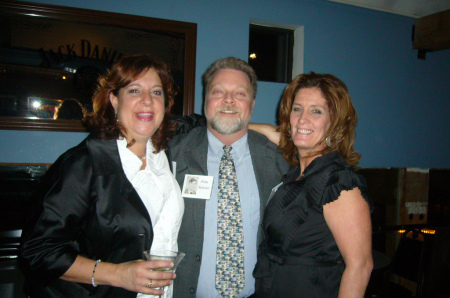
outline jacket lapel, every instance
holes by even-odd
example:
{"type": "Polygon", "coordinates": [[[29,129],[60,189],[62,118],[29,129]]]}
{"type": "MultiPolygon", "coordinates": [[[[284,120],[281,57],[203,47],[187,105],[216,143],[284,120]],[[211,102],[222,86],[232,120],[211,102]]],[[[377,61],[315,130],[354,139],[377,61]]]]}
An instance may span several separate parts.
{"type": "Polygon", "coordinates": [[[186,153],[187,159],[186,157],[186,162],[188,169],[188,173],[195,174],[206,175],[208,174],[207,169],[207,162],[208,142],[206,132],[206,127],[200,130],[198,135],[197,142],[191,147],[187,149],[186,153]]]}
{"type": "MultiPolygon", "coordinates": [[[[208,142],[206,132],[206,127],[199,131],[197,142],[191,147],[187,150],[186,155],[187,173],[191,174],[204,175],[208,175],[207,164],[208,142]]],[[[203,232],[204,228],[205,200],[201,199],[190,199],[185,199],[185,204],[189,204],[191,208],[187,208],[184,210],[191,210],[193,213],[188,215],[193,223],[194,233],[196,233],[197,239],[203,243],[204,236],[203,232]],[[198,216],[199,214],[203,214],[203,216],[198,216]]]]}
{"type": "Polygon", "coordinates": [[[267,169],[267,165],[273,165],[272,158],[268,153],[266,145],[268,141],[265,139],[266,143],[256,136],[258,136],[254,131],[248,130],[248,142],[253,166],[259,194],[260,202],[260,216],[258,233],[257,238],[257,242],[258,246],[264,238],[263,228],[261,229],[264,211],[270,194],[271,193],[264,190],[268,189],[267,185],[270,181],[269,170],[267,169]]]}
{"type": "Polygon", "coordinates": [[[270,193],[267,193],[263,190],[267,189],[267,182],[270,181],[269,172],[266,165],[272,165],[272,157],[268,155],[267,151],[267,147],[256,138],[253,132],[250,129],[248,135],[248,140],[251,157],[256,179],[261,203],[261,216],[266,204],[270,193]]]}
{"type": "Polygon", "coordinates": [[[108,177],[106,176],[115,175],[120,186],[120,198],[115,199],[127,199],[133,207],[147,220],[151,228],[152,225],[149,214],[144,204],[131,183],[127,178],[123,170],[117,146],[117,143],[115,139],[105,140],[101,140],[89,137],[87,140],[87,145],[93,160],[94,170],[94,174],[100,176],[104,176],[107,184],[108,177]]]}

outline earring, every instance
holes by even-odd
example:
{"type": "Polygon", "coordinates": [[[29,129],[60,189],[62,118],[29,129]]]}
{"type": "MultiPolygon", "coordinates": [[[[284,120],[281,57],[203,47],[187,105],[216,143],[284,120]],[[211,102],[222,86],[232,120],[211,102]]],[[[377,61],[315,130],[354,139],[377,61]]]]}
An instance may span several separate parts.
{"type": "Polygon", "coordinates": [[[329,136],[327,136],[325,140],[326,143],[328,147],[331,147],[332,146],[331,137],[329,136]]]}
{"type": "Polygon", "coordinates": [[[117,116],[117,112],[115,112],[116,123],[117,122],[119,122],[119,120],[117,116]]]}

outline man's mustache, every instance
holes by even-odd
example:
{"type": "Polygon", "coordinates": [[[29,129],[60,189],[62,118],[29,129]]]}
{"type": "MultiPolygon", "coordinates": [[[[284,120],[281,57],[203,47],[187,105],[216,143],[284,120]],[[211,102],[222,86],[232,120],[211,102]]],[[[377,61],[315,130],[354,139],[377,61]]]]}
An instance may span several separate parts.
{"type": "Polygon", "coordinates": [[[216,109],[216,112],[235,112],[239,113],[241,112],[239,108],[231,106],[226,106],[222,107],[218,107],[220,108],[216,109]]]}

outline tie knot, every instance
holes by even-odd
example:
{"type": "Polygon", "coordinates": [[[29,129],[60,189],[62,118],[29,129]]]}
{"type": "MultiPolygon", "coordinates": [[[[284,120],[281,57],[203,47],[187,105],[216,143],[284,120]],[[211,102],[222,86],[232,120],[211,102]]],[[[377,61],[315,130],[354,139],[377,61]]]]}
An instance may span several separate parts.
{"type": "Polygon", "coordinates": [[[225,154],[229,154],[232,149],[232,147],[228,145],[224,145],[223,147],[223,151],[224,149],[225,154]]]}

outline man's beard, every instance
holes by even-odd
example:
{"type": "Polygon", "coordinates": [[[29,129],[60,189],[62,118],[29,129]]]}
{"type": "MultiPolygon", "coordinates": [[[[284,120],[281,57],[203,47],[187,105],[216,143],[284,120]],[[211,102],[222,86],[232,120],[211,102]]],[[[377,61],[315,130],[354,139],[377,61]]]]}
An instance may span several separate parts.
{"type": "MultiPolygon", "coordinates": [[[[251,116],[247,119],[243,120],[239,117],[238,118],[224,117],[221,116],[217,113],[223,111],[228,111],[239,112],[239,110],[233,107],[224,107],[215,111],[215,115],[211,118],[206,116],[207,121],[212,128],[221,134],[226,135],[230,135],[235,133],[247,127],[249,123],[251,116]]],[[[206,111],[205,115],[207,115],[206,111]]]]}

